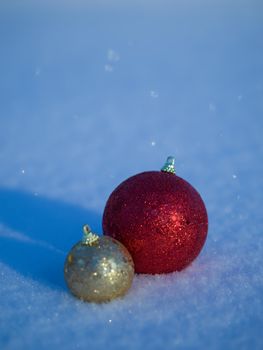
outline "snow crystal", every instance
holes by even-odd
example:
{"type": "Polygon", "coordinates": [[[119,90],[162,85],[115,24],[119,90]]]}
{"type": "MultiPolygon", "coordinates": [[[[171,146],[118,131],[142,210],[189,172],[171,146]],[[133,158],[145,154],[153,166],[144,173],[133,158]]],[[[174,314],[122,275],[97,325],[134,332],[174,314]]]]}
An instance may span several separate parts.
{"type": "Polygon", "coordinates": [[[110,62],[118,62],[120,60],[120,56],[115,50],[111,49],[109,49],[107,53],[107,57],[110,62]]]}
{"type": "Polygon", "coordinates": [[[150,96],[153,98],[158,98],[159,96],[158,92],[153,90],[150,91],[150,96]]]}
{"type": "Polygon", "coordinates": [[[104,69],[105,71],[110,73],[111,72],[114,70],[113,66],[109,64],[105,64],[107,65],[104,65],[104,69]]]}
{"type": "Polygon", "coordinates": [[[215,104],[211,103],[209,105],[209,111],[211,112],[215,112],[216,111],[216,107],[215,104]]]}

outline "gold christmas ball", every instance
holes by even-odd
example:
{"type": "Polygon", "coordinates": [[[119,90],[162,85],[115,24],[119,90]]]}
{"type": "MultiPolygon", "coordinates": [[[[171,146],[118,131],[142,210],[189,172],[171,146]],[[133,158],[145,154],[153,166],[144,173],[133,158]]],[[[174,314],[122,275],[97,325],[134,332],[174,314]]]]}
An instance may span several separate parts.
{"type": "Polygon", "coordinates": [[[84,233],[82,241],[73,246],[66,258],[64,269],[65,280],[68,287],[75,296],[83,300],[91,302],[106,302],[126,294],[132,283],[134,275],[134,265],[130,254],[126,248],[118,241],[108,236],[99,236],[92,233],[87,224],[83,228],[84,233]]]}

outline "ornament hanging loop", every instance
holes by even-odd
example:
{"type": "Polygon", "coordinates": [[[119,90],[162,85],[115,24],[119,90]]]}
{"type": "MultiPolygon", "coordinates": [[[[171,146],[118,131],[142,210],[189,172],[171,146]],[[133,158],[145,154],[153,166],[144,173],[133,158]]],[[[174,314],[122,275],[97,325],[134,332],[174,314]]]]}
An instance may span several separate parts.
{"type": "Polygon", "coordinates": [[[175,174],[175,157],[171,156],[168,156],[166,161],[164,165],[161,170],[161,171],[173,174],[175,174]]]}
{"type": "Polygon", "coordinates": [[[82,244],[88,245],[91,246],[96,242],[99,240],[99,236],[93,233],[92,232],[89,226],[87,224],[83,226],[83,231],[82,244]]]}

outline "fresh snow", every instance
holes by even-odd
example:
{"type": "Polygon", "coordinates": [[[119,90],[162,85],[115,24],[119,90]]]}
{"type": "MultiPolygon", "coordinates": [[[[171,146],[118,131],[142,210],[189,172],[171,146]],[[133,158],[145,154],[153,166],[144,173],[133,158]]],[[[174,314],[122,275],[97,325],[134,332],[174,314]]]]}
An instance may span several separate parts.
{"type": "Polygon", "coordinates": [[[79,349],[167,349],[263,349],[263,307],[263,224],[262,220],[263,90],[263,6],[261,1],[252,0],[148,1],[48,1],[44,2],[3,0],[0,5],[0,308],[0,350],[79,349]],[[200,256],[186,269],[179,273],[152,276],[137,275],[126,298],[100,305],[84,303],[74,298],[67,290],[63,278],[63,266],[66,253],[81,236],[82,225],[88,222],[95,232],[102,233],[101,219],[105,203],[112,190],[124,179],[139,172],[160,169],[168,155],[176,155],[176,173],[197,188],[206,203],[209,216],[209,232],[206,244],[200,256]]]}

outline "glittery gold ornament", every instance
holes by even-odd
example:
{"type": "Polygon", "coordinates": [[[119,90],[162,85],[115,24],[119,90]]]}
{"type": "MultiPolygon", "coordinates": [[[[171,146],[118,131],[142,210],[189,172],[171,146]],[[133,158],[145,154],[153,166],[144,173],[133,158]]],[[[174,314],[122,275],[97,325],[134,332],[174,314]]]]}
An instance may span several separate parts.
{"type": "Polygon", "coordinates": [[[131,256],[126,248],[119,242],[111,237],[103,236],[99,236],[91,232],[90,227],[86,224],[83,228],[84,233],[82,240],[72,247],[65,261],[64,274],[68,287],[75,296],[83,300],[91,302],[106,302],[126,294],[132,283],[134,272],[134,265],[131,256]]]}

